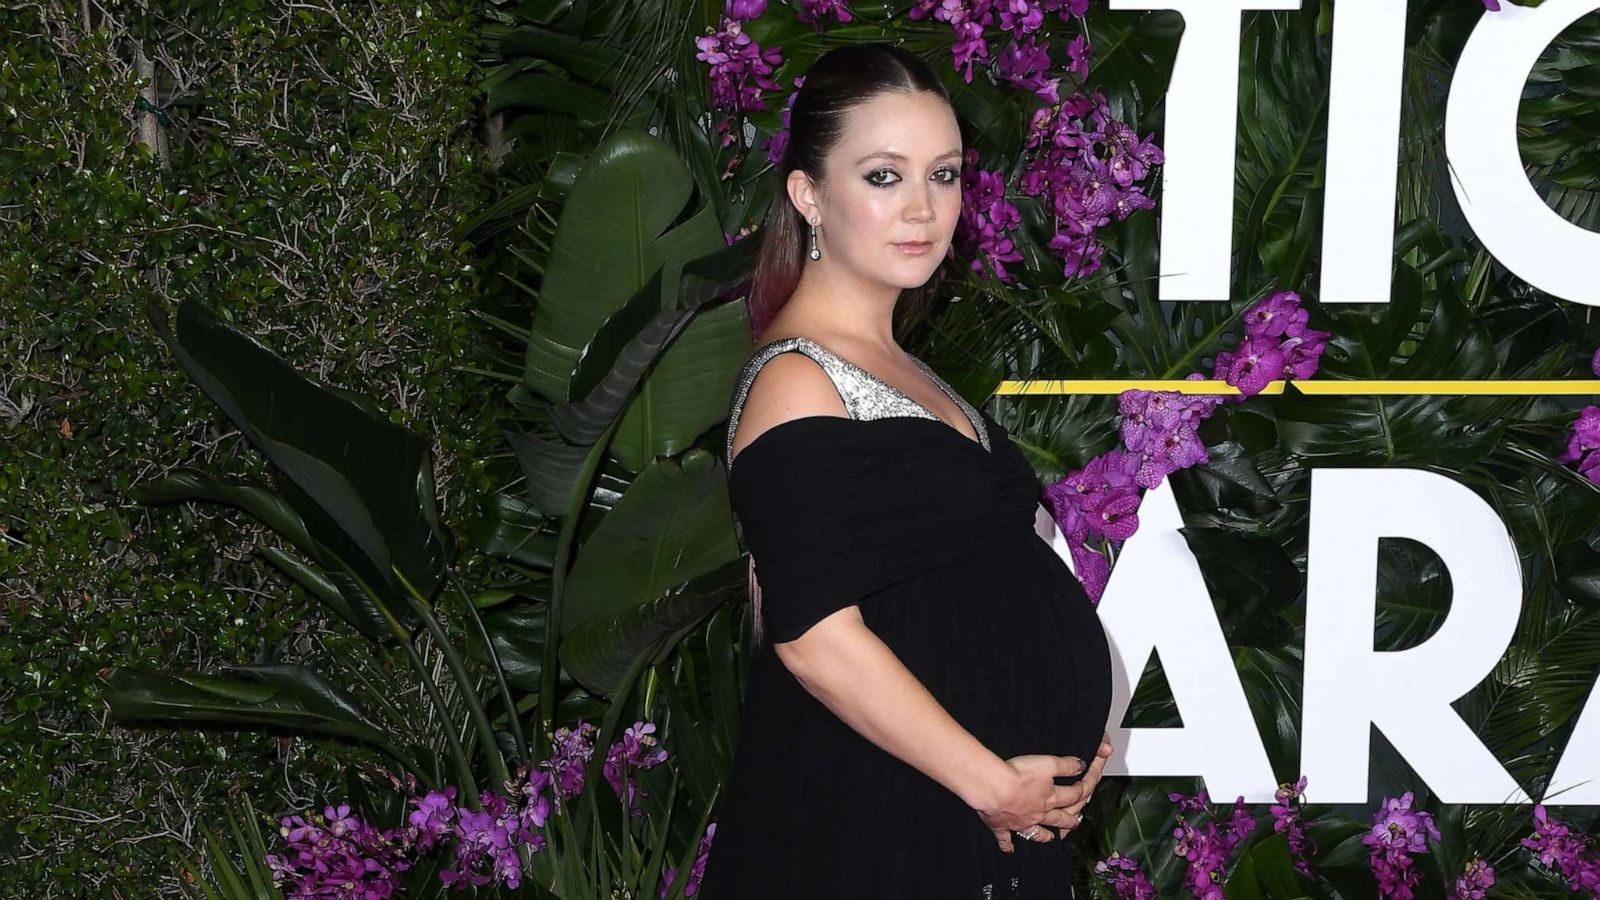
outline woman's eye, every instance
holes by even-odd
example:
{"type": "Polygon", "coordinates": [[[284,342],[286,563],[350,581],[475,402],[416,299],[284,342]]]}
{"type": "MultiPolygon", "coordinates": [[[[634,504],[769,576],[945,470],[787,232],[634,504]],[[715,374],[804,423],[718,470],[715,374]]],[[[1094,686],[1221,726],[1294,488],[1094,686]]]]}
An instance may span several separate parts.
{"type": "MultiPolygon", "coordinates": [[[[948,185],[960,183],[960,171],[956,169],[946,167],[933,174],[941,177],[937,179],[940,183],[948,185]]],[[[881,187],[887,187],[895,182],[887,181],[872,180],[878,176],[893,175],[898,180],[899,176],[890,168],[882,168],[869,173],[868,178],[869,183],[881,187]]]]}

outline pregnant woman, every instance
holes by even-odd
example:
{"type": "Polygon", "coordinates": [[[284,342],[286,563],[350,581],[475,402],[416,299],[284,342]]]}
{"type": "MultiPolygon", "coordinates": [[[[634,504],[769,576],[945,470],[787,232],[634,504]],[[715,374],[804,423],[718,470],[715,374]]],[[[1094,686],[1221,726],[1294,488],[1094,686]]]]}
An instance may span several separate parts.
{"type": "Polygon", "coordinates": [[[740,372],[730,410],[726,452],[732,505],[751,553],[755,628],[738,745],[698,900],[1008,899],[1072,898],[1070,836],[1113,748],[1103,737],[1111,699],[1109,647],[1092,604],[1066,565],[1035,530],[1040,484],[1003,426],[975,407],[895,341],[896,311],[913,311],[932,294],[961,209],[962,137],[947,93],[928,65],[912,53],[884,44],[859,44],[832,50],[813,65],[792,107],[782,186],[766,217],[751,301],[752,325],[762,341],[740,372]]]}

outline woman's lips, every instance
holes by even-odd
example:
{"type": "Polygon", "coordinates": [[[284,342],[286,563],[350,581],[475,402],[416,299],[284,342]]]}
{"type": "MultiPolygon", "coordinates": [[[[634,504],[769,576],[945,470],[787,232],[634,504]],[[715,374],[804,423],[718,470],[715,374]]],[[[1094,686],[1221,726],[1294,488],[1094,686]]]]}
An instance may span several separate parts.
{"type": "Polygon", "coordinates": [[[904,252],[911,255],[921,255],[926,254],[932,247],[932,242],[906,242],[904,243],[896,243],[895,246],[904,252]]]}

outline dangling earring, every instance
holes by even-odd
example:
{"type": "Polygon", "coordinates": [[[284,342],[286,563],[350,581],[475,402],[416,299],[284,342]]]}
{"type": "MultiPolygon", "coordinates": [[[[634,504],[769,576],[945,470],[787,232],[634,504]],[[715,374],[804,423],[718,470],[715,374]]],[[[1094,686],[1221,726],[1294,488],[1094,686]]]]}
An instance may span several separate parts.
{"type": "Polygon", "coordinates": [[[810,260],[819,260],[821,255],[820,251],[817,245],[817,239],[816,222],[814,219],[811,223],[812,227],[811,232],[811,247],[809,253],[810,260]]]}

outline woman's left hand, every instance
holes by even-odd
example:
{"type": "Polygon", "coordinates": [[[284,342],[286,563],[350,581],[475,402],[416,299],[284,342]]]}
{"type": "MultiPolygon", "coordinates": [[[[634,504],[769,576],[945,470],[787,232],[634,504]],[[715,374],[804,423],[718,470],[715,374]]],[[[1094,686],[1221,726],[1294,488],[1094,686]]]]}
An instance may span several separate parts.
{"type": "MultiPolygon", "coordinates": [[[[1083,808],[1088,804],[1102,775],[1106,760],[1111,756],[1115,749],[1109,740],[1108,734],[1103,734],[1102,740],[1096,753],[1095,759],[1091,761],[1080,782],[1086,788],[1082,797],[1078,802],[1064,808],[1066,812],[1081,818],[1083,808]]],[[[1058,830],[1058,835],[1063,833],[1058,830]]]]}

